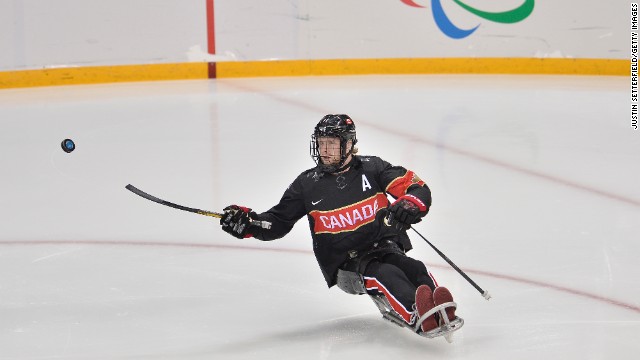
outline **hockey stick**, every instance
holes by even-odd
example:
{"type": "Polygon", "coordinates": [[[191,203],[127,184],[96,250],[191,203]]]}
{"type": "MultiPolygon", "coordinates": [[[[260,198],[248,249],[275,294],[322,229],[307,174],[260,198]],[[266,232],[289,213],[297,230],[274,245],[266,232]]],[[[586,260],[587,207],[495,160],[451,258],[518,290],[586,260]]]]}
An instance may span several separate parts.
{"type": "MultiPolygon", "coordinates": [[[[134,186],[130,184],[126,185],[126,189],[148,200],[167,206],[177,209],[211,217],[220,218],[224,217],[223,213],[214,212],[192,208],[187,207],[163,200],[140,190],[134,186]]],[[[267,221],[262,221],[252,220],[250,224],[266,229],[271,229],[271,223],[267,221]]]]}
{"type": "Polygon", "coordinates": [[[473,286],[479,291],[486,300],[490,300],[491,296],[488,292],[484,290],[479,286],[463,271],[457,266],[445,255],[439,250],[428,240],[414,228],[412,226],[411,229],[415,232],[425,241],[451,266],[463,277],[473,286]]]}

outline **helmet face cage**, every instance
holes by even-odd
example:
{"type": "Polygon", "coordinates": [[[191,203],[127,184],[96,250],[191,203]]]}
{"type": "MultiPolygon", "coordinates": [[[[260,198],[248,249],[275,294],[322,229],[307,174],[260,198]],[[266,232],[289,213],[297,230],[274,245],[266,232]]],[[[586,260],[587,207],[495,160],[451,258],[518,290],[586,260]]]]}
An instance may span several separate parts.
{"type": "Polygon", "coordinates": [[[349,116],[343,114],[337,115],[330,114],[323,117],[319,123],[315,127],[314,132],[311,136],[310,149],[310,154],[317,166],[324,172],[334,172],[338,170],[344,165],[345,161],[352,152],[357,141],[355,127],[355,125],[349,116]],[[318,140],[321,137],[336,137],[340,139],[340,146],[341,160],[336,164],[323,164],[320,155],[318,140]],[[347,144],[351,139],[351,147],[347,150],[347,144]]]}

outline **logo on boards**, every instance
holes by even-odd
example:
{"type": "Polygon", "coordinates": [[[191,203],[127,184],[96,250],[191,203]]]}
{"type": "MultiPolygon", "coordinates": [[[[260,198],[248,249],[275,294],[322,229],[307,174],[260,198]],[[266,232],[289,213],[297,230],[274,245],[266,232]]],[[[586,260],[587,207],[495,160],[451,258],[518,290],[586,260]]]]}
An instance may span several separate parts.
{"type": "MultiPolygon", "coordinates": [[[[498,23],[510,24],[519,22],[527,18],[533,11],[536,0],[524,0],[523,4],[513,9],[499,12],[494,12],[484,11],[468,5],[459,0],[451,0],[455,3],[467,11],[483,19],[498,23]]],[[[454,39],[462,39],[471,35],[479,28],[480,24],[468,29],[461,28],[455,25],[445,11],[442,5],[442,0],[431,0],[431,7],[434,19],[439,29],[447,36],[454,39]]],[[[400,0],[406,5],[418,8],[425,8],[414,0],[400,0]]]]}

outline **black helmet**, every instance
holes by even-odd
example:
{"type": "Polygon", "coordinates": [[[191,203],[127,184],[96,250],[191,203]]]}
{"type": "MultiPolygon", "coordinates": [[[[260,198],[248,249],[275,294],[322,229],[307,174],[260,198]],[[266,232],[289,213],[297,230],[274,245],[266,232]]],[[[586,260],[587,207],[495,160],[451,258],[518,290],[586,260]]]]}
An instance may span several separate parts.
{"type": "Polygon", "coordinates": [[[342,169],[345,165],[344,163],[350,154],[354,154],[356,151],[354,147],[357,142],[355,125],[353,121],[348,115],[342,114],[328,114],[322,118],[316,126],[311,137],[310,150],[311,156],[322,172],[335,172],[342,169]],[[317,141],[319,137],[335,137],[340,138],[341,155],[341,159],[338,164],[330,165],[323,164],[321,160],[317,141]],[[348,140],[352,140],[351,147],[347,149],[348,140]]]}

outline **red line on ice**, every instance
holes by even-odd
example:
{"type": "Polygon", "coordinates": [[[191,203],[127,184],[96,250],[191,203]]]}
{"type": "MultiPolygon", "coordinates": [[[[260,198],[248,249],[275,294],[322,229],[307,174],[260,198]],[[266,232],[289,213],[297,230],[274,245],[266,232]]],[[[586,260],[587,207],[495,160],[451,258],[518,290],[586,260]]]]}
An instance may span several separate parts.
{"type": "MultiPolygon", "coordinates": [[[[199,248],[243,251],[250,250],[272,252],[298,254],[311,255],[314,253],[308,250],[279,248],[272,248],[257,246],[244,246],[212,244],[139,241],[67,241],[45,240],[39,240],[37,241],[0,241],[0,246],[32,246],[45,245],[96,245],[119,246],[135,246],[168,247],[199,248]]],[[[493,278],[511,281],[555,290],[561,292],[593,300],[610,305],[640,313],[640,306],[627,303],[600,295],[589,293],[584,291],[525,278],[479,270],[467,270],[465,272],[493,278]]],[[[427,264],[429,266],[449,270],[454,270],[446,265],[427,264]]]]}

